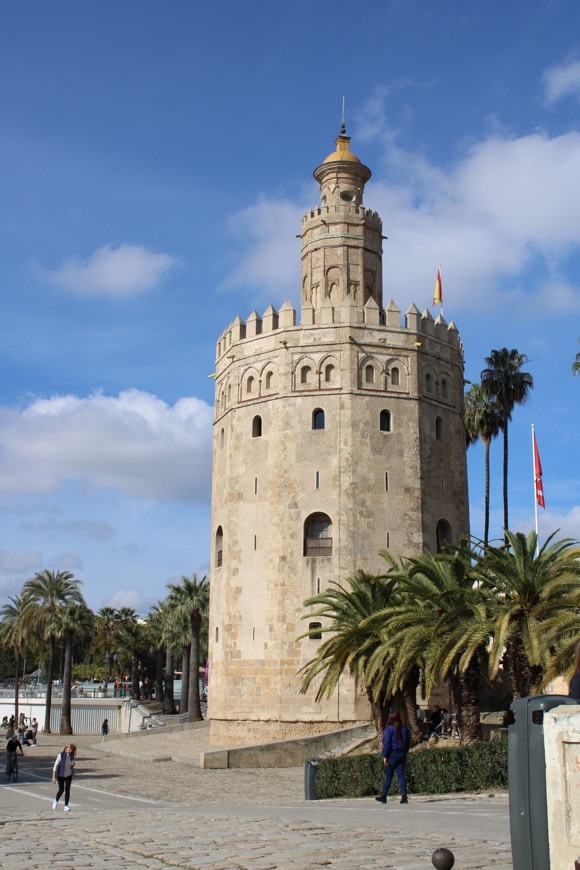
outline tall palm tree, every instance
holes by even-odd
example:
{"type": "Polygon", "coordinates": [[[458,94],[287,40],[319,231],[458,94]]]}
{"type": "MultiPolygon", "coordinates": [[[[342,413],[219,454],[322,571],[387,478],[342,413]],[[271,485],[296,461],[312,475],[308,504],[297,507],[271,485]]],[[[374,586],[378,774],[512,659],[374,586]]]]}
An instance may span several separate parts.
{"type": "Polygon", "coordinates": [[[485,451],[484,468],[484,543],[487,547],[489,535],[490,485],[490,447],[492,440],[496,438],[501,428],[501,411],[496,399],[488,394],[480,384],[473,384],[465,396],[465,421],[467,446],[474,444],[479,438],[483,442],[485,451]]]}
{"type": "Polygon", "coordinates": [[[69,604],[82,604],[81,581],[68,571],[59,571],[43,570],[24,583],[22,591],[23,610],[22,615],[23,628],[47,643],[49,651],[47,675],[47,690],[44,729],[45,733],[51,733],[50,724],[52,697],[52,691],[59,611],[69,604]]]}
{"type": "MultiPolygon", "coordinates": [[[[580,374],[580,351],[576,353],[575,361],[572,365],[572,371],[574,375],[576,375],[580,374]]],[[[578,340],[580,343],[580,338],[578,340]]]]}
{"type": "Polygon", "coordinates": [[[509,527],[508,508],[508,425],[515,406],[524,403],[527,399],[533,387],[533,376],[522,369],[529,361],[526,355],[520,353],[515,349],[503,348],[499,350],[492,350],[489,357],[485,359],[486,367],[481,373],[481,385],[484,390],[491,398],[495,399],[501,411],[501,427],[503,435],[503,491],[504,535],[509,527]]]}
{"type": "Polygon", "coordinates": [[[25,637],[22,622],[23,601],[20,596],[8,596],[8,603],[3,606],[0,612],[0,642],[14,653],[16,666],[15,683],[15,698],[14,702],[16,722],[18,721],[19,711],[19,664],[24,645],[25,637]]]}
{"type": "Polygon", "coordinates": [[[191,656],[191,633],[189,621],[189,611],[183,607],[183,597],[180,586],[169,587],[173,589],[164,601],[165,606],[164,617],[164,636],[167,644],[173,651],[181,650],[182,657],[181,668],[182,677],[181,682],[181,695],[179,709],[181,715],[189,712],[189,687],[191,656]]]}
{"type": "Polygon", "coordinates": [[[318,648],[313,658],[301,669],[302,677],[300,692],[305,693],[313,683],[317,683],[316,702],[333,694],[343,673],[347,673],[354,677],[364,690],[371,706],[377,732],[382,729],[388,715],[391,698],[386,689],[387,677],[383,671],[369,672],[369,663],[372,655],[383,641],[382,624],[372,619],[377,613],[387,611],[393,602],[395,581],[382,576],[372,576],[361,570],[345,581],[345,588],[336,582],[323,592],[306,600],[303,605],[314,610],[304,615],[304,619],[323,619],[325,624],[310,629],[298,638],[312,637],[316,633],[331,635],[318,648]]]}
{"type": "Polygon", "coordinates": [[[150,642],[155,654],[155,698],[157,703],[163,703],[163,688],[164,654],[165,646],[163,633],[165,616],[164,609],[166,605],[164,602],[160,602],[153,606],[146,618],[146,635],[150,642]]]}
{"type": "Polygon", "coordinates": [[[168,584],[171,607],[176,615],[182,614],[186,618],[189,625],[191,646],[189,676],[187,692],[188,696],[188,722],[199,721],[203,719],[200,703],[199,680],[200,656],[200,638],[203,622],[207,620],[209,604],[209,585],[205,576],[199,581],[195,574],[191,578],[183,576],[178,584],[168,584]]]}
{"type": "Polygon", "coordinates": [[[83,600],[79,602],[71,602],[66,604],[57,611],[55,622],[55,633],[57,640],[62,641],[64,649],[62,704],[59,733],[65,735],[73,735],[71,710],[72,668],[72,657],[73,645],[76,641],[84,639],[89,636],[94,624],[94,615],[83,600]]]}
{"type": "Polygon", "coordinates": [[[553,541],[555,532],[538,548],[537,533],[513,533],[507,530],[508,547],[489,547],[475,570],[483,591],[488,595],[488,630],[493,639],[490,651],[490,677],[496,676],[504,652],[510,670],[515,698],[521,698],[538,689],[545,681],[545,675],[552,663],[547,638],[558,621],[563,629],[565,620],[573,616],[580,605],[580,562],[573,548],[574,542],[568,539],[553,541]]]}
{"type": "Polygon", "coordinates": [[[484,618],[485,607],[482,595],[474,584],[471,547],[464,541],[458,546],[436,555],[426,552],[416,557],[405,559],[397,576],[398,603],[385,614],[385,630],[395,654],[391,659],[391,675],[389,684],[391,688],[399,682],[418,661],[422,663],[425,693],[428,697],[435,685],[449,679],[459,722],[465,743],[481,739],[478,654],[482,652],[487,636],[487,625],[484,618]]]}
{"type": "Polygon", "coordinates": [[[111,678],[111,670],[112,656],[114,653],[116,633],[119,625],[119,617],[118,612],[114,607],[106,606],[97,611],[95,622],[96,648],[104,655],[105,669],[105,696],[106,696],[108,684],[111,678]]]}
{"type": "Polygon", "coordinates": [[[139,677],[139,665],[141,656],[145,650],[146,646],[146,637],[144,627],[139,621],[136,612],[132,611],[133,618],[128,617],[122,620],[117,631],[117,636],[120,646],[128,652],[130,658],[131,668],[131,692],[133,700],[140,700],[141,695],[139,677]]]}

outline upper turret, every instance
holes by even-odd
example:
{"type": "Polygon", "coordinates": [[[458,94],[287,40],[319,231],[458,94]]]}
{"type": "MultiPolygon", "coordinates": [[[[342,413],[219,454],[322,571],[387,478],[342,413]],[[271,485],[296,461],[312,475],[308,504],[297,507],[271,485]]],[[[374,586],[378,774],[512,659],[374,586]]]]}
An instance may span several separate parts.
{"type": "Polygon", "coordinates": [[[319,322],[322,309],[330,304],[336,309],[345,307],[363,309],[371,297],[382,310],[382,224],[377,213],[363,207],[364,184],[371,178],[371,172],[349,148],[350,140],[343,125],[336,141],[336,147],[314,171],[314,176],[320,185],[321,203],[319,208],[311,210],[302,220],[302,305],[314,308],[315,322],[319,322]]]}
{"type": "Polygon", "coordinates": [[[364,186],[371,176],[371,172],[349,148],[350,137],[346,136],[344,124],[336,141],[336,150],[327,156],[321,165],[314,170],[314,177],[320,185],[322,206],[346,206],[350,205],[361,206],[363,201],[364,186]]]}

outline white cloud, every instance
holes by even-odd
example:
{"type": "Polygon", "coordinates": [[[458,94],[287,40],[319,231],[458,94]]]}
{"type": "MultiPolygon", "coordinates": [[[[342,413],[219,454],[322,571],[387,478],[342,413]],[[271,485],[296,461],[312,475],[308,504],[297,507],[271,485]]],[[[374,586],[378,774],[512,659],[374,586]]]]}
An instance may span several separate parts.
{"type": "Polygon", "coordinates": [[[42,555],[39,551],[28,551],[24,550],[4,551],[0,551],[0,571],[9,574],[32,574],[41,569],[42,555]]]}
{"type": "Polygon", "coordinates": [[[580,60],[577,60],[547,68],[543,73],[542,81],[546,103],[550,105],[565,97],[575,97],[580,103],[580,60]]]}
{"type": "Polygon", "coordinates": [[[118,589],[103,606],[108,606],[117,609],[124,607],[128,607],[132,608],[138,613],[143,613],[149,610],[150,605],[139,590],[133,589],[118,589]]]}
{"type": "Polygon", "coordinates": [[[51,283],[59,288],[80,296],[130,297],[143,293],[159,285],[171,268],[176,264],[177,260],[168,254],[152,252],[141,246],[125,244],[117,246],[107,245],[96,250],[85,260],[74,258],[67,260],[59,268],[45,273],[51,283]]]}
{"type": "Polygon", "coordinates": [[[48,560],[48,567],[55,570],[69,571],[73,573],[83,568],[83,559],[76,553],[65,552],[54,556],[48,560]]]}
{"type": "Polygon", "coordinates": [[[130,389],[113,398],[97,393],[84,398],[69,395],[35,399],[24,410],[0,409],[0,494],[44,494],[58,491],[68,481],[81,482],[86,489],[111,488],[132,497],[172,501],[208,501],[211,470],[212,409],[205,402],[193,397],[180,398],[172,407],[151,394],[130,389]]]}
{"type": "Polygon", "coordinates": [[[244,241],[244,250],[235,268],[223,282],[220,289],[233,289],[241,286],[252,289],[254,298],[261,294],[270,302],[290,296],[296,297],[300,289],[300,245],[295,236],[299,231],[304,209],[286,200],[274,199],[261,199],[254,204],[232,216],[229,222],[229,227],[233,235],[244,241]]]}
{"type": "Polygon", "coordinates": [[[550,510],[540,511],[541,529],[559,530],[555,539],[570,538],[576,541],[580,540],[580,505],[575,505],[566,513],[560,513],[550,510]]]}
{"type": "MultiPolygon", "coordinates": [[[[573,132],[552,138],[542,131],[518,137],[495,134],[474,145],[444,171],[423,157],[399,148],[394,133],[380,125],[377,106],[372,104],[365,133],[378,136],[384,148],[385,167],[376,169],[365,198],[366,204],[381,213],[385,235],[383,273],[385,303],[392,297],[403,308],[414,301],[421,308],[430,307],[436,268],[442,264],[445,314],[467,308],[494,310],[509,305],[512,312],[525,307],[529,312],[535,293],[543,301],[541,312],[580,309],[579,290],[565,273],[566,258],[580,249],[580,133],[573,132]]],[[[250,235],[248,250],[227,283],[234,286],[268,286],[271,293],[278,291],[273,300],[299,296],[295,239],[302,210],[288,202],[262,201],[235,216],[231,225],[250,235]],[[276,220],[281,207],[283,220],[276,220]]]]}

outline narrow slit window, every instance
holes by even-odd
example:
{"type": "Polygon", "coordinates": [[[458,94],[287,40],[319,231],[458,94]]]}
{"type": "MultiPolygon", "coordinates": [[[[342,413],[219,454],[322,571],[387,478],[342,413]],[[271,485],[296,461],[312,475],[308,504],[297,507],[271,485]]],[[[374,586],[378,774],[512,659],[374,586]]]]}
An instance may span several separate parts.
{"type": "Polygon", "coordinates": [[[321,472],[317,471],[315,473],[315,488],[318,489],[319,489],[320,485],[320,473],[321,472]]]}
{"type": "Polygon", "coordinates": [[[219,627],[216,627],[215,632],[215,642],[218,642],[219,640],[219,627]]]}
{"type": "Polygon", "coordinates": [[[385,491],[388,492],[389,490],[389,476],[388,472],[385,472],[385,491]]]}
{"type": "Polygon", "coordinates": [[[391,532],[387,531],[386,536],[386,546],[388,550],[390,547],[390,533],[391,532]]]}
{"type": "Polygon", "coordinates": [[[400,386],[400,371],[398,367],[393,367],[391,370],[391,382],[392,386],[400,386]]]}
{"type": "Polygon", "coordinates": [[[258,479],[259,478],[255,477],[254,482],[254,494],[257,494],[258,492],[258,479]]]}
{"type": "Polygon", "coordinates": [[[254,535],[254,551],[257,550],[257,535],[254,535]]]}

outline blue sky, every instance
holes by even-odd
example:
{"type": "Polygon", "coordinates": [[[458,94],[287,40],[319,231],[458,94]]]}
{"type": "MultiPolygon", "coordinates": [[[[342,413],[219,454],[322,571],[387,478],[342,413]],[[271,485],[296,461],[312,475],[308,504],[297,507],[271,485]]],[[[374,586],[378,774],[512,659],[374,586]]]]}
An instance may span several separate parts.
{"type": "MultiPolygon", "coordinates": [[[[528,531],[533,525],[530,423],[535,422],[543,468],[547,508],[540,516],[540,530],[580,538],[580,471],[578,456],[580,378],[571,376],[580,326],[580,9],[569,0],[475,4],[415,0],[317,3],[234,2],[29,0],[3,4],[0,37],[0,335],[0,600],[19,591],[22,581],[42,568],[66,568],[82,579],[90,606],[129,605],[142,612],[165,594],[165,583],[208,569],[213,371],[217,336],[234,317],[290,300],[299,307],[299,218],[319,200],[312,171],[333,148],[344,94],[352,150],[373,170],[364,201],[380,212],[385,227],[384,300],[430,309],[436,269],[443,265],[444,317],[457,323],[465,347],[466,377],[476,382],[489,350],[507,346],[528,354],[535,387],[528,404],[516,410],[511,429],[510,526],[528,531]]],[[[482,534],[483,455],[480,446],[469,450],[472,533],[482,534]]],[[[492,445],[492,534],[501,530],[501,444],[492,445]]]]}

